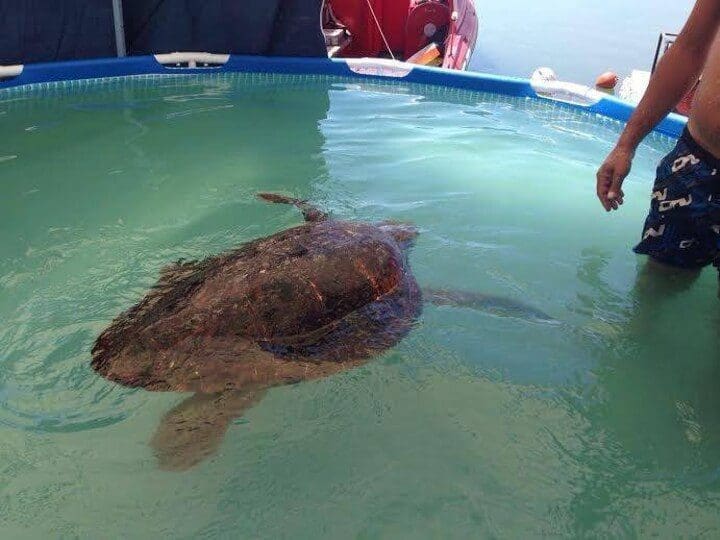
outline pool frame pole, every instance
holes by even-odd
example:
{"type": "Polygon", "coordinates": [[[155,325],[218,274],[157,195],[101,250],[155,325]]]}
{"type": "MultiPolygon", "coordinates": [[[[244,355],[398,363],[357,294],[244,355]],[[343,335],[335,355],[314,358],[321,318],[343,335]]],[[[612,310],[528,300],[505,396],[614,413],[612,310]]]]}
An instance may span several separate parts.
{"type": "Polygon", "coordinates": [[[117,56],[119,57],[123,57],[127,56],[124,26],[122,0],[112,0],[114,25],[117,56]]]}

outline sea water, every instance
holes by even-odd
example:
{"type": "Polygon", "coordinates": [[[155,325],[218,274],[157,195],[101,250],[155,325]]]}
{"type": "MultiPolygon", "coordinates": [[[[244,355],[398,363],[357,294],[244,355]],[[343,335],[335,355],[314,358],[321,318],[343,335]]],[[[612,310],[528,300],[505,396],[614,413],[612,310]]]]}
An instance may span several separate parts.
{"type": "Polygon", "coordinates": [[[565,536],[687,536],[718,533],[720,493],[720,316],[715,271],[708,270],[685,288],[669,286],[643,273],[643,260],[630,251],[640,234],[656,164],[674,143],[655,135],[642,144],[625,187],[626,203],[618,213],[605,214],[595,197],[594,173],[620,132],[621,124],[545,102],[399,84],[366,83],[343,79],[257,75],[224,76],[147,78],[66,84],[0,93],[0,524],[3,537],[346,538],[448,538],[565,536]],[[560,323],[547,324],[459,307],[426,305],[414,329],[399,345],[362,367],[326,379],[273,389],[231,426],[217,454],[186,473],[160,471],[148,443],[163,415],[188,395],[123,388],[98,376],[90,367],[92,343],[113,318],[139,300],[155,282],[162,267],[178,259],[203,258],[301,223],[298,210],[256,200],[259,190],[306,198],[339,220],[414,222],[421,232],[408,260],[422,286],[499,295],[542,310],[560,323]]]}

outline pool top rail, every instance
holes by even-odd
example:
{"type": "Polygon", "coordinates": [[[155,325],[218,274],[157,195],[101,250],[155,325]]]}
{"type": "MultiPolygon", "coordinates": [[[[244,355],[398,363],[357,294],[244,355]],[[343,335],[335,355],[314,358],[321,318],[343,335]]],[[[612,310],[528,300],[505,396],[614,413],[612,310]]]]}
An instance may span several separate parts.
{"type": "MultiPolygon", "coordinates": [[[[539,85],[526,79],[473,72],[449,70],[409,64],[395,61],[363,58],[356,59],[296,58],[221,55],[198,52],[184,52],[163,55],[100,59],[7,66],[0,66],[0,96],[3,89],[21,86],[75,80],[155,74],[199,74],[211,72],[246,72],[315,75],[332,75],[345,77],[394,79],[402,82],[442,86],[467,90],[554,101],[565,106],[626,122],[634,111],[634,105],[586,87],[569,83],[556,82],[539,85]]],[[[656,127],[657,132],[675,138],[679,137],[688,119],[679,115],[671,114],[656,127]]]]}

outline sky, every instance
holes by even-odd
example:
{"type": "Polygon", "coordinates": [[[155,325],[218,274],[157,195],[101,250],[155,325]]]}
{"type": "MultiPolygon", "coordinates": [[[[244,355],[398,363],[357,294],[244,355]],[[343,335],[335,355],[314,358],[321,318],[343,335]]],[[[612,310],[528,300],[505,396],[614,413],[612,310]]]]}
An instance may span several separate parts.
{"type": "Polygon", "coordinates": [[[622,76],[628,75],[632,69],[650,70],[660,32],[679,32],[694,4],[694,0],[669,0],[661,1],[639,0],[556,0],[541,2],[534,0],[504,0],[500,2],[475,1],[480,17],[480,28],[476,49],[470,64],[471,70],[523,77],[529,77],[536,67],[545,66],[553,68],[561,79],[590,85],[597,75],[607,70],[614,70],[622,76]]]}

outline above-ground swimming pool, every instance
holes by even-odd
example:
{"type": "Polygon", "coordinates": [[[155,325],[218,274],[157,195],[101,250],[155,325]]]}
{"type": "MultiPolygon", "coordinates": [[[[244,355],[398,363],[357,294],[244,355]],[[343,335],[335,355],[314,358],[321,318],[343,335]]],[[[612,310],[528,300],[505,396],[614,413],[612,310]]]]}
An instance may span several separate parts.
{"type": "Polygon", "coordinates": [[[202,76],[140,77],[0,91],[0,523],[5,537],[440,538],[566,536],[715,536],[720,525],[720,414],[716,278],[710,270],[683,292],[670,295],[661,283],[642,282],[642,260],[629,251],[639,237],[656,165],[674,142],[655,134],[639,149],[621,212],[605,215],[594,195],[594,172],[620,132],[620,123],[543,101],[401,83],[318,76],[225,74],[202,76]],[[257,191],[283,192],[307,199],[339,218],[368,221],[391,219],[417,224],[421,232],[409,260],[421,285],[483,292],[518,300],[547,312],[561,324],[544,324],[494,313],[427,304],[415,329],[392,350],[357,369],[324,379],[273,389],[230,428],[217,454],[184,474],[160,471],[148,443],[161,417],[187,395],[126,389],[103,379],[90,369],[90,349],[99,332],[154,285],[160,268],[179,258],[202,258],[302,222],[297,210],[256,200],[257,191]]]}

